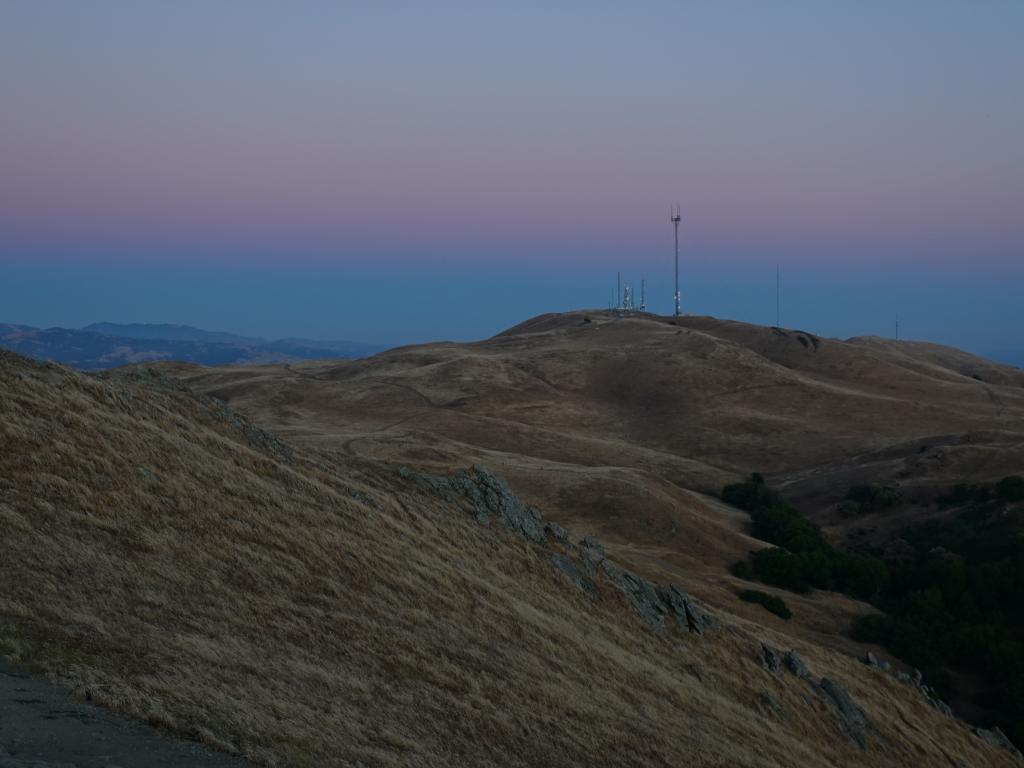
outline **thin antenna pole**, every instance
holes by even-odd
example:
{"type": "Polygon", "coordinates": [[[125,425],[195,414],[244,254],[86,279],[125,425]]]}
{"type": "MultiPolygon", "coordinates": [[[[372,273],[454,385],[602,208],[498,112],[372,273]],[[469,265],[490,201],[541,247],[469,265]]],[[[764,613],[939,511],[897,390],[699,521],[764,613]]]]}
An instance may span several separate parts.
{"type": "Polygon", "coordinates": [[[777,263],[776,286],[776,326],[777,328],[781,327],[780,312],[780,267],[777,263]]]}
{"type": "Polygon", "coordinates": [[[895,332],[896,330],[895,338],[896,342],[900,340],[899,315],[899,314],[897,311],[895,318],[895,332]]]}
{"type": "Polygon", "coordinates": [[[622,308],[622,301],[621,278],[621,272],[617,272],[617,308],[622,308]]]}
{"type": "Polygon", "coordinates": [[[675,258],[675,281],[674,304],[674,314],[677,318],[680,314],[679,266],[679,244],[678,231],[681,218],[681,206],[677,204],[672,208],[671,215],[671,220],[674,226],[674,236],[675,246],[674,250],[675,258]]]}

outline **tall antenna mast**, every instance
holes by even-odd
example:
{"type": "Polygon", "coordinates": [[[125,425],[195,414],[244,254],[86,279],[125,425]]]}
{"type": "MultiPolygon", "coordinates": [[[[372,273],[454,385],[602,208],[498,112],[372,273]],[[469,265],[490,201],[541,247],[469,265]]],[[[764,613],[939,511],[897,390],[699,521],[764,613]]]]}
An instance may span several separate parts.
{"type": "Polygon", "coordinates": [[[679,240],[678,236],[679,224],[681,220],[681,206],[677,203],[671,210],[671,220],[674,226],[675,244],[675,281],[674,304],[674,314],[677,318],[680,314],[679,266],[679,240]]]}
{"type": "Polygon", "coordinates": [[[895,340],[898,341],[900,340],[899,317],[898,311],[895,316],[895,340]]]}
{"type": "Polygon", "coordinates": [[[641,312],[646,312],[645,289],[645,280],[646,279],[642,278],[641,283],[641,287],[640,304],[639,308],[641,312]]]}
{"type": "Polygon", "coordinates": [[[622,300],[621,277],[621,272],[617,272],[617,308],[622,308],[622,300]]]}

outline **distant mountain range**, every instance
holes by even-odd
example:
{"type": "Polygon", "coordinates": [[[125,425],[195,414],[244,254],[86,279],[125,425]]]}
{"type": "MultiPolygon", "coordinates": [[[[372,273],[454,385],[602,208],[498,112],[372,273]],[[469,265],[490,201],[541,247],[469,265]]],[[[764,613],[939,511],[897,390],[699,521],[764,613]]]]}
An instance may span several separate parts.
{"type": "Polygon", "coordinates": [[[182,325],[96,323],[81,329],[50,328],[42,329],[22,325],[0,324],[0,347],[37,359],[52,360],[84,370],[106,369],[132,363],[172,360],[208,365],[278,363],[302,360],[332,358],[361,358],[382,351],[388,347],[348,341],[320,341],[305,339],[269,340],[201,329],[182,325]]]}

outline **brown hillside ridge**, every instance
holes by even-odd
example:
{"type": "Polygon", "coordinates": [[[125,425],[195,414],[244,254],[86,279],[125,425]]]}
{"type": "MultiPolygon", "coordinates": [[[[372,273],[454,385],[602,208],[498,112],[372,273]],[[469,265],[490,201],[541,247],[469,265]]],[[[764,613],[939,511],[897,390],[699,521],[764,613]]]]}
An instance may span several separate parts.
{"type": "Polygon", "coordinates": [[[824,592],[787,599],[797,615],[787,623],[735,598],[727,564],[760,544],[747,535],[744,516],[708,495],[755,468],[810,503],[821,521],[832,515],[826,478],[855,477],[858,466],[889,470],[909,493],[929,494],[949,479],[996,478],[1019,451],[1024,372],[926,349],[861,340],[842,342],[703,318],[616,318],[606,312],[545,316],[485,342],[403,348],[363,361],[220,369],[171,365],[121,370],[98,377],[0,354],[0,654],[42,669],[80,696],[264,765],[729,766],[1013,766],[1013,755],[943,711],[918,681],[860,663],[838,632],[868,607],[824,592]]]}
{"type": "MultiPolygon", "coordinates": [[[[1024,469],[1024,372],[938,345],[861,338],[844,342],[794,330],[762,327],[705,317],[622,316],[602,311],[541,315],[482,343],[441,343],[396,349],[368,359],[247,368],[175,369],[195,389],[216,396],[293,443],[337,457],[359,456],[446,472],[478,462],[507,477],[516,491],[563,525],[613,544],[631,566],[656,578],[688,580],[691,591],[743,615],[760,618],[761,608],[740,602],[726,566],[763,545],[746,535],[748,516],[709,497],[727,484],[759,471],[838,543],[884,544],[891,531],[940,512],[928,502],[955,483],[996,480],[1024,469]],[[905,504],[868,517],[842,515],[840,508],[848,489],[863,482],[897,486],[905,504]]],[[[841,635],[865,606],[833,596],[787,597],[812,639],[857,652],[841,635]]]]}

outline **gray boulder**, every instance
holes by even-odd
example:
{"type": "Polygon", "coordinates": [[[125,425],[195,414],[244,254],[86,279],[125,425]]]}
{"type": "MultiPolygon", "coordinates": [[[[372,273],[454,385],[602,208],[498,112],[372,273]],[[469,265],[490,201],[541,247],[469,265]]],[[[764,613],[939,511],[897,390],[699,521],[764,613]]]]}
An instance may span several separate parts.
{"type": "MultiPolygon", "coordinates": [[[[685,618],[685,625],[683,628],[699,635],[716,632],[720,627],[719,621],[709,613],[694,599],[679,589],[676,585],[672,584],[663,599],[671,608],[679,620],[685,618]]],[[[680,620],[680,624],[684,625],[684,622],[680,620]]]]}
{"type": "Polygon", "coordinates": [[[602,567],[606,575],[623,592],[634,609],[649,626],[656,631],[663,631],[666,626],[666,616],[668,612],[668,608],[659,595],[657,585],[630,572],[618,568],[605,559],[602,563],[602,567]]]}
{"type": "Polygon", "coordinates": [[[573,560],[559,553],[553,553],[551,556],[551,561],[554,567],[565,575],[571,583],[590,597],[595,600],[599,599],[600,595],[595,583],[582,572],[573,560]]]}
{"type": "Polygon", "coordinates": [[[867,736],[876,732],[864,711],[857,705],[847,690],[833,680],[823,677],[815,688],[820,697],[831,705],[836,715],[841,731],[862,749],[867,747],[867,736]]]}
{"type": "Polygon", "coordinates": [[[546,522],[544,525],[544,531],[552,537],[556,541],[564,545],[569,546],[570,542],[569,534],[567,530],[559,524],[552,522],[546,522]]]}
{"type": "Polygon", "coordinates": [[[948,717],[954,718],[954,714],[951,708],[942,700],[936,697],[926,694],[927,699],[930,705],[938,711],[948,717]]]}
{"type": "Polygon", "coordinates": [[[606,556],[603,546],[597,540],[592,537],[586,537],[580,541],[580,552],[584,566],[589,573],[594,573],[602,564],[606,562],[606,556]]]}
{"type": "Polygon", "coordinates": [[[781,670],[782,658],[780,652],[776,649],[762,642],[761,647],[761,662],[765,669],[774,674],[778,674],[781,670]]]}
{"type": "Polygon", "coordinates": [[[787,669],[801,679],[811,679],[812,675],[810,671],[804,663],[798,653],[794,650],[790,650],[784,654],[783,661],[787,669]]]}

